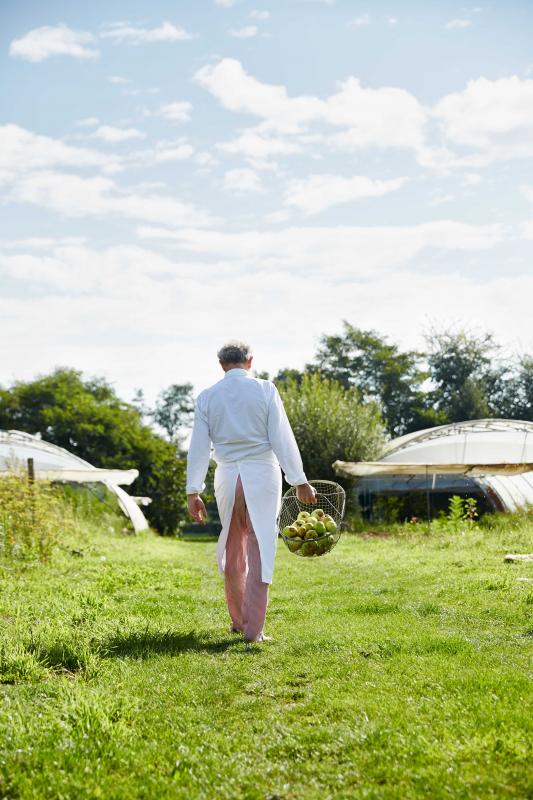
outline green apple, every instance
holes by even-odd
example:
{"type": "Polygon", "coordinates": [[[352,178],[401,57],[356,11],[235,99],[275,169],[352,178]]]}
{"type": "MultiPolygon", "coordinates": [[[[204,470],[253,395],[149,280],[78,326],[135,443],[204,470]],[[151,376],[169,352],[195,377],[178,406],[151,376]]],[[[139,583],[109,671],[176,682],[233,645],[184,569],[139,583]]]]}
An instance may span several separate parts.
{"type": "Polygon", "coordinates": [[[322,520],[326,516],[324,511],[321,509],[316,509],[310,514],[318,520],[322,520]]]}
{"type": "Polygon", "coordinates": [[[307,520],[311,515],[306,511],[301,511],[298,515],[297,520],[302,521],[307,521],[307,520]]]}
{"type": "Polygon", "coordinates": [[[328,536],[325,541],[326,549],[325,547],[325,552],[330,551],[334,544],[335,544],[335,540],[332,536],[328,536]]]}
{"type": "Polygon", "coordinates": [[[301,554],[305,556],[310,556],[315,555],[317,551],[316,544],[314,541],[307,541],[302,544],[301,550],[301,554]]]}
{"type": "Polygon", "coordinates": [[[298,536],[298,529],[293,525],[285,527],[283,531],[283,532],[285,536],[292,538],[296,536],[298,536]]]}
{"type": "Polygon", "coordinates": [[[288,549],[292,552],[295,552],[303,546],[303,543],[297,538],[295,539],[287,542],[288,549]]]}
{"type": "Polygon", "coordinates": [[[326,525],[322,522],[318,521],[315,527],[316,532],[318,535],[322,535],[326,533],[327,531],[326,525]]]}
{"type": "Polygon", "coordinates": [[[325,552],[326,552],[327,547],[327,543],[325,539],[326,538],[322,539],[321,539],[316,542],[317,551],[317,555],[321,555],[325,552]]]}
{"type": "Polygon", "coordinates": [[[337,526],[334,520],[332,520],[325,523],[326,530],[330,533],[335,531],[337,530],[337,526]]]}

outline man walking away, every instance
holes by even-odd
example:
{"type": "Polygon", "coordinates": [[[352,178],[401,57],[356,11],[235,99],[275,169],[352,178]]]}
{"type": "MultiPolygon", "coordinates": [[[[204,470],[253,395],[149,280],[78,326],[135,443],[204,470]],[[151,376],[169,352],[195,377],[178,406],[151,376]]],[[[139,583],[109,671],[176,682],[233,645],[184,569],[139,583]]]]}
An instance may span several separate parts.
{"type": "Polygon", "coordinates": [[[231,632],[242,632],[246,641],[263,641],[267,639],[263,631],[268,601],[268,589],[272,580],[278,532],[277,519],[281,502],[281,465],[287,482],[296,487],[297,498],[304,503],[315,503],[315,489],[307,482],[298,448],[277,388],[271,381],[255,378],[251,374],[253,355],[248,345],[235,340],[224,345],[217,354],[225,377],[199,394],[196,402],[194,423],[187,463],[187,495],[189,512],[195,521],[202,522],[206,519],[206,509],[200,495],[204,488],[212,444],[214,449],[213,456],[217,466],[215,473],[215,495],[222,526],[217,548],[218,567],[224,575],[226,601],[232,622],[231,632]]]}

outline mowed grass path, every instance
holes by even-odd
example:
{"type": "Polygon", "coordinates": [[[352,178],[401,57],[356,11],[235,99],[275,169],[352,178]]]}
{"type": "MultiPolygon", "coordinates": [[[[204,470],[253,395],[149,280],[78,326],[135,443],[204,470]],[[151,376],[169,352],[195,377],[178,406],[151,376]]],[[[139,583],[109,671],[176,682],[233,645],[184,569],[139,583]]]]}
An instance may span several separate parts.
{"type": "Polygon", "coordinates": [[[95,533],[83,542],[65,548],[49,566],[1,566],[0,735],[0,798],[128,798],[240,798],[282,800],[301,798],[531,798],[531,676],[533,589],[531,566],[503,564],[504,552],[531,549],[531,534],[524,532],[476,533],[441,538],[365,539],[345,535],[335,550],[323,558],[304,560],[290,554],[280,541],[267,625],[274,642],[249,646],[230,635],[213,542],[184,542],[147,535],[132,539],[95,533]]]}

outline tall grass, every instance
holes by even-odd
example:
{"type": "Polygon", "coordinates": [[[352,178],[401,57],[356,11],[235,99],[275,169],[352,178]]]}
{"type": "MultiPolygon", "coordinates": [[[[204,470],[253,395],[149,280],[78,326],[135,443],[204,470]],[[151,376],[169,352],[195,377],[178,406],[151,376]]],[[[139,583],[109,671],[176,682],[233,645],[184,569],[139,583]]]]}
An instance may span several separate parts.
{"type": "Polygon", "coordinates": [[[65,508],[48,482],[31,482],[24,476],[10,475],[0,478],[0,552],[4,557],[12,558],[48,560],[57,544],[61,528],[64,524],[65,508]]]}
{"type": "Polygon", "coordinates": [[[42,480],[30,482],[26,475],[13,475],[0,477],[0,558],[49,561],[56,549],[61,545],[72,539],[77,542],[89,526],[115,533],[129,533],[132,529],[131,524],[120,512],[115,496],[103,484],[96,487],[57,485],[42,480]]]}

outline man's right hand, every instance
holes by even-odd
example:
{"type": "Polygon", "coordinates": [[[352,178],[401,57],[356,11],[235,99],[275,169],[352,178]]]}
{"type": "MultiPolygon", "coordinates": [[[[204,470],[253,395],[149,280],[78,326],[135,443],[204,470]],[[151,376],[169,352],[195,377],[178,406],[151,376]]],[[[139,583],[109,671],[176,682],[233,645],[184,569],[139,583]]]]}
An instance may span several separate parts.
{"type": "Polygon", "coordinates": [[[197,522],[204,524],[207,518],[207,512],[203,501],[198,494],[191,494],[187,496],[188,508],[191,517],[197,522]]]}
{"type": "Polygon", "coordinates": [[[305,483],[295,487],[296,491],[296,496],[298,500],[303,503],[310,504],[316,504],[316,490],[309,483],[305,483]]]}

